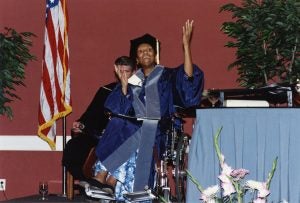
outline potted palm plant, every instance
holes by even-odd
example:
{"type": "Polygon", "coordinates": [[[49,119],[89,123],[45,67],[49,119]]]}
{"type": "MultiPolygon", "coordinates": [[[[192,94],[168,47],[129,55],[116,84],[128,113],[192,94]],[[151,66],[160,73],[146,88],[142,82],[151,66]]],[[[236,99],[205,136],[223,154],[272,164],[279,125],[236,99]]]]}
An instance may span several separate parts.
{"type": "Polygon", "coordinates": [[[241,5],[236,5],[232,3],[226,4],[220,8],[220,12],[231,12],[233,21],[223,22],[221,29],[225,34],[231,38],[224,46],[236,49],[236,57],[235,61],[228,65],[228,69],[236,68],[239,76],[237,80],[242,87],[251,88],[256,88],[270,85],[274,83],[293,84],[300,78],[300,17],[299,0],[242,0],[241,5]]]}
{"type": "Polygon", "coordinates": [[[13,117],[13,113],[11,108],[8,104],[16,99],[20,99],[20,97],[15,94],[15,87],[20,85],[25,86],[23,82],[25,78],[25,68],[29,61],[35,60],[37,58],[31,54],[29,49],[32,45],[32,41],[30,39],[34,34],[30,32],[23,32],[19,33],[15,30],[11,28],[5,28],[5,32],[0,34],[0,115],[4,115],[12,119],[13,117]]]}

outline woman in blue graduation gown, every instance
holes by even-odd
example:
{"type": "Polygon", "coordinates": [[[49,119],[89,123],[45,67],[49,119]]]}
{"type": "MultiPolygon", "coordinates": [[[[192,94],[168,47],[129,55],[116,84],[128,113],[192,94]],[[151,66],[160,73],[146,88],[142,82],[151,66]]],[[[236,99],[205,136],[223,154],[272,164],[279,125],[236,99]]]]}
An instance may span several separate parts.
{"type": "Polygon", "coordinates": [[[96,152],[99,159],[95,165],[95,179],[102,183],[115,186],[115,182],[110,180],[117,180],[117,184],[115,190],[115,194],[118,200],[123,200],[122,193],[136,191],[142,191],[145,187],[152,188],[154,187],[155,162],[162,157],[165,148],[166,132],[169,128],[169,124],[175,112],[174,105],[178,105],[184,107],[189,107],[199,105],[203,88],[204,78],[204,74],[196,65],[192,64],[190,45],[191,36],[193,28],[193,21],[187,21],[183,28],[183,39],[184,63],[176,68],[169,68],[156,64],[157,42],[153,36],[146,34],[131,41],[130,56],[137,61],[138,71],[129,79],[116,68],[116,73],[119,77],[121,82],[112,92],[106,101],[105,106],[111,113],[112,117],[97,147],[96,152]],[[105,177],[108,173],[109,178],[105,177]]]}

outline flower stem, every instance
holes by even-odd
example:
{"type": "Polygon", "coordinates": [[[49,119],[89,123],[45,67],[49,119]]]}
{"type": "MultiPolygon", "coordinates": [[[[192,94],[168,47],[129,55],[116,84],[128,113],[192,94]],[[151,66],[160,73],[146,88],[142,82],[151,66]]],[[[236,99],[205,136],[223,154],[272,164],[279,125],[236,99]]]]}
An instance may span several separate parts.
{"type": "Polygon", "coordinates": [[[277,156],[273,162],[271,171],[268,176],[267,183],[267,189],[271,188],[270,187],[270,184],[272,179],[274,175],[275,169],[276,171],[278,157],[277,156]]]}
{"type": "Polygon", "coordinates": [[[219,128],[217,132],[214,137],[214,144],[217,155],[220,162],[222,165],[223,161],[221,155],[221,151],[219,145],[219,138],[222,128],[223,127],[219,128]]]}
{"type": "Polygon", "coordinates": [[[200,184],[193,176],[188,169],[187,171],[186,169],[187,175],[190,179],[197,187],[200,192],[203,193],[204,189],[203,188],[200,184]]]}

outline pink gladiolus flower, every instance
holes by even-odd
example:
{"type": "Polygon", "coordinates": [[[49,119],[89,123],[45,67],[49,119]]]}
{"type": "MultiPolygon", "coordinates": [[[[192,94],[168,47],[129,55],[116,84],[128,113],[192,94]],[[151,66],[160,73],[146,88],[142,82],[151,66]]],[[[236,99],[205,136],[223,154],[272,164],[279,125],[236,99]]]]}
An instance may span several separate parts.
{"type": "Polygon", "coordinates": [[[229,179],[231,172],[232,174],[233,169],[224,162],[222,167],[222,171],[221,173],[218,177],[221,181],[221,186],[223,189],[223,194],[224,196],[228,196],[236,192],[234,187],[230,179],[229,179]]]}
{"type": "Polygon", "coordinates": [[[216,186],[209,187],[202,192],[201,197],[200,199],[204,201],[203,202],[209,203],[213,203],[215,202],[215,198],[219,190],[219,186],[218,185],[214,185],[216,186]]]}
{"type": "Polygon", "coordinates": [[[229,196],[234,193],[236,192],[234,187],[232,183],[221,183],[221,187],[223,188],[223,196],[229,196]]]}
{"type": "Polygon", "coordinates": [[[270,193],[270,192],[266,187],[258,191],[258,195],[257,196],[261,198],[266,198],[270,193]]]}
{"type": "Polygon", "coordinates": [[[231,176],[229,175],[232,173],[233,169],[225,163],[224,163],[222,167],[222,170],[221,175],[231,176]]]}
{"type": "Polygon", "coordinates": [[[230,175],[231,175],[232,178],[233,176],[234,181],[239,181],[239,180],[244,178],[245,176],[245,175],[249,174],[249,170],[247,170],[242,168],[240,169],[236,169],[232,171],[230,175]]]}
{"type": "Polygon", "coordinates": [[[246,182],[246,186],[247,186],[252,189],[258,190],[258,194],[257,197],[260,198],[266,198],[270,193],[270,192],[267,188],[267,184],[265,182],[261,182],[250,180],[246,182]]]}
{"type": "Polygon", "coordinates": [[[266,203],[266,199],[262,198],[258,198],[254,200],[253,203],[266,203]]]}

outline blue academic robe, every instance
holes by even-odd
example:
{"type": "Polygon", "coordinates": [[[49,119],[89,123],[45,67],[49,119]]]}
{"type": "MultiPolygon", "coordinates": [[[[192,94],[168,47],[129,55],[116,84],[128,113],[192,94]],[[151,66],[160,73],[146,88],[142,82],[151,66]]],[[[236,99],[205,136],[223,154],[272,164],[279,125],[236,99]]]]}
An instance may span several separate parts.
{"type": "MultiPolygon", "coordinates": [[[[129,84],[128,95],[123,95],[120,84],[118,84],[106,100],[105,107],[115,115],[124,115],[132,117],[139,117],[138,109],[135,104],[135,100],[140,100],[135,97],[138,88],[138,93],[142,95],[141,102],[144,98],[145,107],[147,105],[152,106],[144,112],[146,117],[157,117],[157,121],[144,121],[122,118],[113,116],[108,124],[104,133],[96,149],[96,153],[99,159],[111,173],[130,158],[137,149],[143,157],[150,156],[153,165],[153,150],[160,158],[164,152],[165,147],[167,124],[171,119],[175,111],[174,104],[183,107],[199,106],[204,83],[204,74],[195,64],[193,67],[193,78],[188,78],[184,71],[183,65],[176,68],[167,68],[158,65],[152,74],[158,73],[151,78],[151,74],[145,79],[143,73],[140,69],[136,74],[144,81],[141,88],[129,84]],[[140,141],[141,134],[154,133],[153,143],[149,140],[140,141]],[[141,153],[144,149],[144,145],[151,145],[147,147],[151,147],[151,153],[141,153]],[[143,92],[143,88],[152,82],[152,86],[143,92]],[[157,95],[148,103],[152,96],[146,94],[157,95]],[[152,111],[157,113],[151,113],[152,111]]],[[[149,173],[148,182],[148,186],[152,187],[153,179],[153,170],[149,173]]],[[[139,167],[137,163],[137,169],[144,170],[143,166],[139,167]]],[[[144,188],[135,188],[135,190],[140,190],[144,188]]]]}

